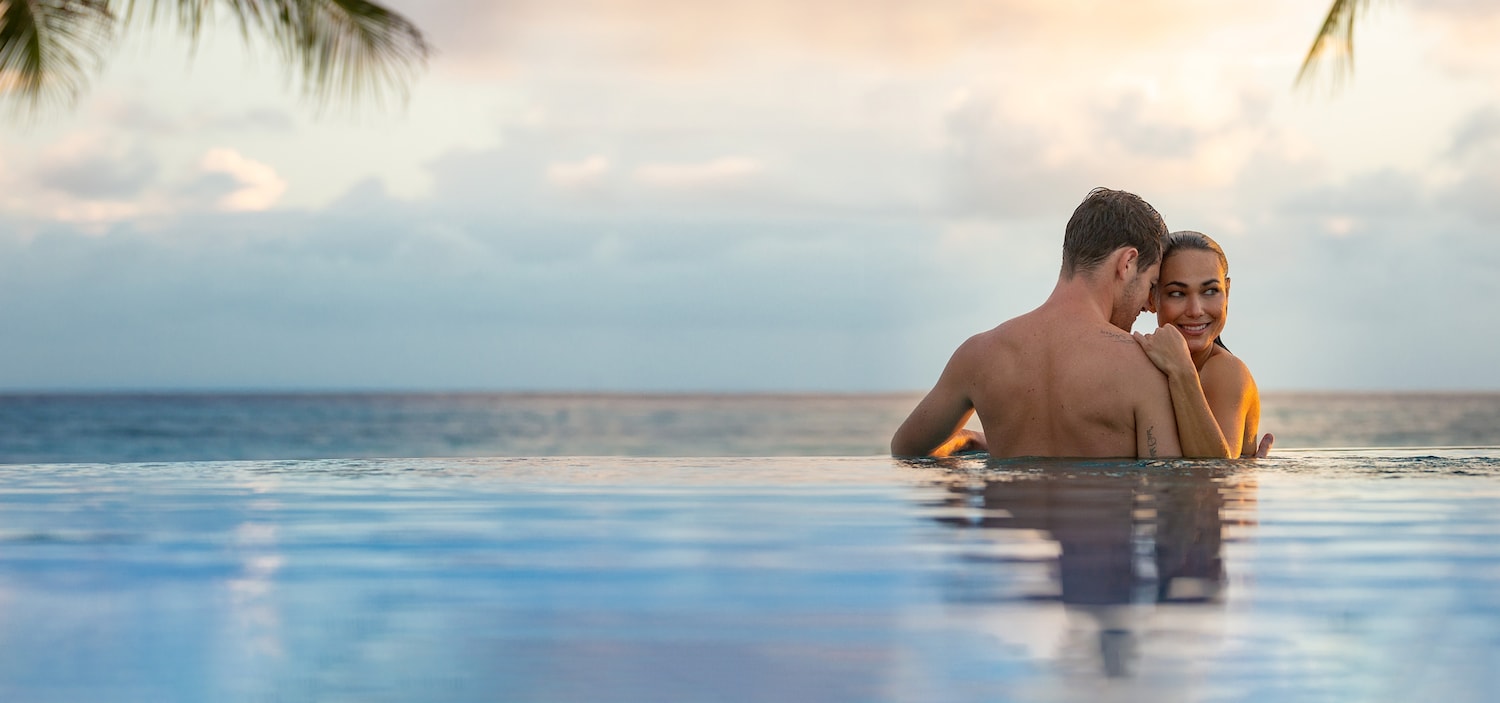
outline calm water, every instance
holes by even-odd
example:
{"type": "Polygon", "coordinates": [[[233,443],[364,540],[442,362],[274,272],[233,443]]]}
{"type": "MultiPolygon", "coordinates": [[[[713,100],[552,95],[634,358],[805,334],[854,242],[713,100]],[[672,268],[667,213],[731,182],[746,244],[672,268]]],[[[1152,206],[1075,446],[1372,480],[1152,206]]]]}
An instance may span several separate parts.
{"type": "MultiPolygon", "coordinates": [[[[684,396],[462,394],[116,395],[0,395],[0,463],[121,462],[377,457],[524,456],[854,456],[886,454],[890,435],[919,399],[916,395],[684,396]]],[[[1278,435],[1278,448],[1500,445],[1500,393],[1482,394],[1268,394],[1264,400],[1262,426],[1278,435]]]]}
{"type": "Polygon", "coordinates": [[[1490,451],[1289,452],[1258,463],[901,462],[883,458],[592,458],[351,460],[0,467],[0,700],[9,701],[1189,701],[1489,701],[1500,684],[1500,460],[1490,451]]]}
{"type": "Polygon", "coordinates": [[[1264,424],[1281,438],[1272,460],[1225,462],[904,462],[878,456],[915,396],[193,395],[0,396],[0,701],[468,701],[599,702],[726,701],[1491,701],[1500,675],[1500,395],[1268,395],[1264,424]]]}

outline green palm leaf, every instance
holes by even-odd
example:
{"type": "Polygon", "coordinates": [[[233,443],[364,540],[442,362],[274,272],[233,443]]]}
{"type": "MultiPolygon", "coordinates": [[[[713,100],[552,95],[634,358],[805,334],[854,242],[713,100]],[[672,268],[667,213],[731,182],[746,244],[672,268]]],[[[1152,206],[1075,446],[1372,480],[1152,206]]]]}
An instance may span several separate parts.
{"type": "Polygon", "coordinates": [[[196,45],[205,26],[213,24],[217,12],[224,12],[236,22],[246,43],[261,37],[279,53],[291,74],[300,80],[305,93],[323,105],[340,98],[355,103],[366,99],[381,100],[393,89],[404,99],[408,85],[425,65],[431,50],[419,29],[404,17],[370,0],[123,0],[0,0],[0,95],[20,98],[32,108],[44,97],[77,98],[113,38],[117,24],[152,26],[170,22],[196,45]],[[125,5],[123,14],[116,14],[113,5],[125,5]]]}
{"type": "Polygon", "coordinates": [[[0,0],[0,89],[5,95],[19,98],[24,105],[34,108],[45,98],[70,98],[80,92],[89,73],[97,66],[101,49],[112,37],[114,18],[105,0],[0,0]]]}
{"type": "Polygon", "coordinates": [[[1354,26],[1356,19],[1367,8],[1368,0],[1334,0],[1297,74],[1295,85],[1302,86],[1322,67],[1331,65],[1333,74],[1331,78],[1335,87],[1353,73],[1354,26]]]}

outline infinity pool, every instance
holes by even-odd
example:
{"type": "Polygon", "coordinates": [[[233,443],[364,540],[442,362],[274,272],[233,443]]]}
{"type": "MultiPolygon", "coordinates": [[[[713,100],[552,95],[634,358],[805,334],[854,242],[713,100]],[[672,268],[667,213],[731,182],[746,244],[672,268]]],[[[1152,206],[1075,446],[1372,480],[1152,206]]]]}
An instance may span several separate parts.
{"type": "Polygon", "coordinates": [[[645,459],[599,458],[393,460],[0,466],[0,701],[1113,701],[1488,701],[1500,685],[1500,449],[1293,451],[1259,462],[895,461],[887,458],[645,459]]]}

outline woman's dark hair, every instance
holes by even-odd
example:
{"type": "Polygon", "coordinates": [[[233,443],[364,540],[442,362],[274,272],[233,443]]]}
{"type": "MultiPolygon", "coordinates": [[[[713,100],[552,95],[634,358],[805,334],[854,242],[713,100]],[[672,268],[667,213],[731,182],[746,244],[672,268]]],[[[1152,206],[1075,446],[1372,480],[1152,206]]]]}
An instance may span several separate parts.
{"type": "MultiPolygon", "coordinates": [[[[1175,252],[1185,250],[1197,250],[1213,252],[1217,257],[1227,279],[1229,270],[1227,258],[1221,247],[1211,238],[1201,232],[1185,230],[1170,233],[1167,237],[1162,254],[1163,263],[1175,252]]],[[[1222,341],[1221,337],[1216,337],[1214,343],[1228,351],[1227,347],[1222,341]]]]}

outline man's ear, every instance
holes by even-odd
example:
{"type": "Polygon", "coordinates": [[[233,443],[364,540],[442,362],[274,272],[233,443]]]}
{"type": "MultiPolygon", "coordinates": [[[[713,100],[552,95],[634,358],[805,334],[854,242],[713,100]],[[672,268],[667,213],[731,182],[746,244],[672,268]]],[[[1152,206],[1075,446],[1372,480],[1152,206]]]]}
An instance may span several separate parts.
{"type": "Polygon", "coordinates": [[[1139,251],[1133,247],[1123,247],[1115,252],[1114,268],[1118,279],[1128,282],[1133,280],[1138,272],[1130,270],[1139,264],[1139,251]]]}

